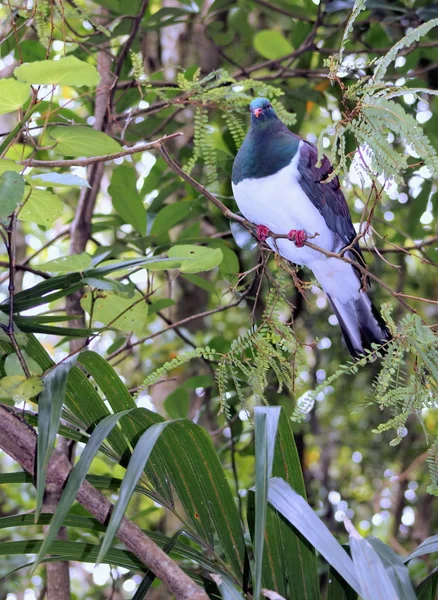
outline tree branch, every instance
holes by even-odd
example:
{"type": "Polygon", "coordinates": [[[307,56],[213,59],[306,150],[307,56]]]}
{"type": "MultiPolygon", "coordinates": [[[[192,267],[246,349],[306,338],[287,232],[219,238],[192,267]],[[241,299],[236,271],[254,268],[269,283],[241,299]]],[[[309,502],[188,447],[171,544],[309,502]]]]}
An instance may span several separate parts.
{"type": "MultiPolygon", "coordinates": [[[[124,518],[119,528],[117,536],[166,586],[173,595],[179,600],[208,600],[208,595],[184,573],[174,561],[162,550],[134,523],[124,518]]],[[[35,460],[37,436],[35,431],[4,406],[0,406],[0,447],[33,476],[35,472],[35,460]]],[[[112,503],[89,483],[85,481],[81,486],[77,495],[77,501],[101,523],[106,524],[113,507],[112,503]]],[[[72,467],[66,457],[58,451],[54,450],[47,469],[47,484],[54,485],[60,489],[64,486],[72,467]]]]}
{"type": "Polygon", "coordinates": [[[108,155],[74,159],[62,160],[34,160],[34,159],[23,161],[19,163],[29,167],[61,167],[80,166],[84,167],[132,155],[136,153],[147,151],[153,149],[158,149],[169,140],[183,135],[182,131],[167,135],[154,141],[122,150],[119,152],[108,155]]]}

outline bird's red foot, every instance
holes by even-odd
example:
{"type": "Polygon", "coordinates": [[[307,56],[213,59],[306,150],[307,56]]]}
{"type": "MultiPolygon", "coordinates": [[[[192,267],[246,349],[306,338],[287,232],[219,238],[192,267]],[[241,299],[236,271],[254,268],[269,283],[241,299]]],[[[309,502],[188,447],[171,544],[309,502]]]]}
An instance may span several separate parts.
{"type": "Polygon", "coordinates": [[[300,248],[303,247],[308,238],[308,236],[305,230],[291,230],[287,235],[290,240],[294,242],[296,246],[300,248]]]}
{"type": "Polygon", "coordinates": [[[266,240],[269,236],[269,232],[270,232],[269,228],[263,225],[258,225],[256,231],[257,238],[262,242],[266,241],[266,240]]]}

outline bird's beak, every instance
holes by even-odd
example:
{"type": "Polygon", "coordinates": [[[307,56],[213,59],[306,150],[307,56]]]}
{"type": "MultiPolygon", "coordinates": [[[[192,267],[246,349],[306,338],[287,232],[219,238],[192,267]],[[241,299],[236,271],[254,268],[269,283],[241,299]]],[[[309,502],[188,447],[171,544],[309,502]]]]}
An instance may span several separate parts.
{"type": "Polygon", "coordinates": [[[253,110],[253,113],[256,118],[257,118],[261,115],[263,111],[262,108],[257,108],[253,110]]]}

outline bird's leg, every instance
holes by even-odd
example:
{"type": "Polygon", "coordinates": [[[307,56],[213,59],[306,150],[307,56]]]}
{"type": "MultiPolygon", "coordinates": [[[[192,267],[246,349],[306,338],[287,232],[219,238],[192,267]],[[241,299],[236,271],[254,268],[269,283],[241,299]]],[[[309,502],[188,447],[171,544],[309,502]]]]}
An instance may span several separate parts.
{"type": "Polygon", "coordinates": [[[270,232],[269,228],[263,225],[258,225],[256,231],[256,235],[258,239],[262,242],[266,241],[266,240],[269,236],[269,232],[270,232]]]}
{"type": "Polygon", "coordinates": [[[292,229],[287,235],[288,239],[294,242],[297,247],[299,248],[303,247],[308,238],[308,233],[304,230],[296,230],[292,229]]]}

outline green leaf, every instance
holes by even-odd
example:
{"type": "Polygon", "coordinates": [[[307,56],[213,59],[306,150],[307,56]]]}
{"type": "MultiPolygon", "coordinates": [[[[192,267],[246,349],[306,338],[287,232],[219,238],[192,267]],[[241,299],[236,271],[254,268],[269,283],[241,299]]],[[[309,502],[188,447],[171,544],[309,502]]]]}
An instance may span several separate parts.
{"type": "Polygon", "coordinates": [[[72,56],[68,56],[59,60],[54,60],[34,61],[30,63],[26,63],[16,68],[14,73],[17,78],[30,84],[47,85],[68,85],[80,87],[85,86],[92,87],[98,85],[100,78],[97,69],[93,66],[72,56]]]}
{"type": "MultiPolygon", "coordinates": [[[[401,598],[393,584],[389,575],[373,546],[365,539],[360,536],[351,524],[350,527],[350,546],[356,574],[361,590],[361,597],[365,600],[397,600],[401,598]]],[[[410,596],[403,596],[407,598],[410,596]]]]}
{"type": "MultiPolygon", "coordinates": [[[[25,374],[21,365],[17,353],[12,353],[7,356],[4,365],[4,369],[7,376],[13,376],[17,375],[24,376],[25,374]]],[[[28,356],[26,352],[22,349],[21,353],[24,360],[32,376],[33,375],[38,376],[42,375],[42,370],[39,364],[34,360],[28,356]]]]}
{"type": "Polygon", "coordinates": [[[128,166],[122,165],[114,169],[110,185],[108,191],[112,198],[112,202],[114,207],[118,213],[126,222],[131,224],[141,236],[146,236],[147,214],[143,202],[137,191],[135,168],[128,166]]]}
{"type": "Polygon", "coordinates": [[[49,136],[58,142],[55,147],[56,151],[66,156],[80,157],[102,156],[119,152],[121,148],[120,144],[107,135],[90,127],[70,126],[58,126],[49,129],[49,136]]]}
{"type": "Polygon", "coordinates": [[[164,407],[167,413],[171,419],[184,418],[188,416],[190,405],[190,398],[188,393],[184,388],[179,387],[170,394],[168,396],[164,402],[164,407]]]}
{"type": "Polygon", "coordinates": [[[416,589],[418,600],[436,600],[438,588],[438,567],[430,573],[428,577],[422,581],[416,589]]]}
{"type": "Polygon", "coordinates": [[[70,173],[63,173],[52,172],[48,173],[43,173],[31,176],[30,181],[31,185],[38,186],[43,186],[76,187],[91,187],[87,180],[70,173]]]}
{"type": "Polygon", "coordinates": [[[255,35],[253,41],[254,48],[259,54],[265,58],[272,60],[278,59],[292,53],[294,49],[288,40],[277,30],[262,30],[255,35]]]}
{"type": "Polygon", "coordinates": [[[63,205],[60,199],[55,195],[47,191],[33,188],[26,186],[24,197],[25,203],[19,212],[17,218],[22,221],[34,223],[48,227],[59,217],[63,214],[63,205]]]}
{"type": "Polygon", "coordinates": [[[219,249],[208,248],[203,246],[187,245],[178,245],[171,248],[168,252],[169,258],[177,259],[179,258],[190,259],[181,263],[180,271],[187,273],[195,273],[204,271],[208,271],[219,265],[223,259],[222,251],[219,249]]]}
{"type": "Polygon", "coordinates": [[[356,575],[354,563],[325,525],[307,503],[302,496],[298,494],[283,480],[277,477],[271,480],[268,495],[268,500],[279,513],[300,531],[305,538],[337,571],[360,596],[361,588],[356,575]]]}
{"type": "Polygon", "coordinates": [[[23,198],[24,188],[24,177],[18,173],[11,171],[6,171],[0,175],[0,218],[5,218],[12,214],[23,198]]]}
{"type": "Polygon", "coordinates": [[[33,572],[49,550],[77,494],[79,489],[85,478],[92,461],[95,457],[100,448],[101,444],[116,425],[122,416],[127,414],[131,411],[129,410],[110,415],[101,420],[91,435],[77,463],[73,468],[66,483],[48,532],[44,539],[33,566],[33,572]]]}
{"type": "Polygon", "coordinates": [[[385,544],[380,539],[370,536],[366,539],[378,555],[390,579],[400,598],[404,600],[417,600],[413,585],[410,578],[409,570],[404,564],[401,558],[396,554],[392,548],[385,544]]]}
{"type": "Polygon", "coordinates": [[[159,236],[164,233],[170,230],[170,229],[189,215],[192,209],[192,203],[187,201],[178,201],[174,203],[163,207],[157,215],[153,223],[151,230],[151,235],[159,236]]]}
{"type": "Polygon", "coordinates": [[[71,369],[76,359],[73,356],[73,360],[69,360],[59,364],[46,375],[43,380],[44,388],[39,398],[38,407],[38,426],[37,449],[36,482],[36,499],[35,522],[37,522],[41,511],[45,489],[47,468],[54,446],[59,427],[61,415],[66,393],[67,385],[67,379],[71,369]]]}
{"type": "Polygon", "coordinates": [[[23,83],[10,78],[0,80],[0,115],[14,111],[23,106],[30,96],[30,87],[27,83],[23,83]]]}
{"type": "Polygon", "coordinates": [[[255,517],[254,552],[255,557],[254,576],[254,596],[255,600],[259,600],[261,591],[262,570],[264,539],[266,523],[268,490],[272,469],[278,424],[281,408],[279,407],[259,407],[255,408],[254,414],[255,418],[255,471],[256,475],[255,488],[255,517]]]}
{"type": "MultiPolygon", "coordinates": [[[[15,325],[15,318],[14,321],[14,332],[15,338],[19,346],[26,346],[28,341],[27,335],[23,333],[21,329],[15,325]]],[[[10,343],[10,337],[6,332],[3,327],[0,327],[0,341],[6,342],[10,343]]],[[[6,327],[9,325],[9,317],[2,311],[0,311],[0,324],[6,327]]]]}
{"type": "Polygon", "coordinates": [[[81,306],[85,312],[92,316],[93,320],[101,322],[105,325],[128,332],[134,332],[140,336],[144,334],[148,312],[148,306],[144,297],[140,292],[135,292],[132,297],[127,297],[118,292],[106,291],[95,293],[87,292],[81,299],[81,306]]]}
{"type": "Polygon", "coordinates": [[[218,587],[221,594],[223,600],[244,600],[244,598],[229,579],[229,578],[224,575],[216,575],[212,574],[211,577],[218,587]]]}
{"type": "Polygon", "coordinates": [[[404,562],[408,562],[414,558],[435,552],[438,552],[438,535],[434,535],[427,538],[411,553],[408,557],[404,558],[404,562]]]}
{"type": "Polygon", "coordinates": [[[0,159],[0,174],[2,174],[6,171],[10,171],[18,173],[22,171],[24,167],[12,161],[13,160],[0,159]]]}
{"type": "Polygon", "coordinates": [[[63,273],[82,272],[91,266],[92,259],[90,255],[84,252],[83,253],[62,257],[40,264],[37,267],[39,270],[58,273],[63,273]]]}
{"type": "Polygon", "coordinates": [[[100,564],[108,550],[123,518],[129,501],[148,461],[156,442],[164,429],[169,425],[177,425],[179,422],[166,421],[156,424],[148,428],[146,432],[142,434],[135,447],[122,482],[120,489],[119,497],[113,509],[101,547],[98,558],[96,562],[100,564]]]}

